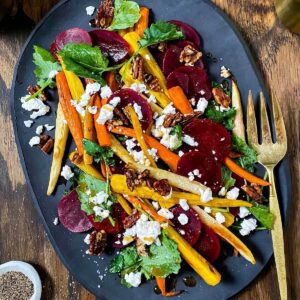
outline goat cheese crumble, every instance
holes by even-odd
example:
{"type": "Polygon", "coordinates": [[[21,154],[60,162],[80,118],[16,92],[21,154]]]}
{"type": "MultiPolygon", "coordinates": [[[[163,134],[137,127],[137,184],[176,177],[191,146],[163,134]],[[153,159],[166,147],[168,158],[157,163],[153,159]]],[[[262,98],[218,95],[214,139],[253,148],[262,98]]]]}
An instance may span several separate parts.
{"type": "Polygon", "coordinates": [[[32,113],[30,116],[31,119],[35,119],[41,116],[43,116],[47,114],[50,110],[50,107],[44,104],[44,103],[41,99],[37,98],[34,98],[28,101],[26,100],[32,95],[26,95],[20,99],[22,104],[22,107],[24,110],[32,112],[32,113]]]}
{"type": "Polygon", "coordinates": [[[59,223],[59,221],[58,217],[55,217],[53,221],[53,223],[56,227],[59,223]]]}
{"type": "Polygon", "coordinates": [[[93,209],[95,213],[95,216],[98,216],[102,218],[102,219],[106,219],[109,216],[110,212],[109,210],[106,210],[101,207],[97,206],[94,206],[93,209]]]}
{"type": "Polygon", "coordinates": [[[74,174],[71,169],[68,165],[65,165],[62,169],[61,174],[59,174],[67,180],[70,180],[74,175],[74,174]]]}
{"type": "Polygon", "coordinates": [[[195,111],[198,112],[200,112],[204,113],[208,105],[208,101],[204,98],[202,97],[198,100],[197,105],[195,111]]]}
{"type": "Polygon", "coordinates": [[[161,208],[158,212],[159,215],[167,219],[173,219],[174,217],[173,213],[169,210],[166,208],[161,208]]]}
{"type": "Polygon", "coordinates": [[[179,221],[181,225],[185,225],[187,224],[189,220],[186,214],[181,213],[178,217],[178,221],[179,221]]]}
{"type": "Polygon", "coordinates": [[[130,272],[132,273],[127,274],[126,273],[124,278],[126,282],[130,284],[130,285],[134,287],[138,287],[141,283],[141,274],[142,276],[141,272],[135,272],[137,273],[130,272]]]}
{"type": "Polygon", "coordinates": [[[88,244],[89,246],[90,242],[90,234],[87,234],[85,238],[84,239],[84,243],[88,244]]]}
{"type": "Polygon", "coordinates": [[[231,199],[234,200],[238,198],[239,194],[239,188],[235,187],[231,189],[232,190],[227,191],[226,196],[227,199],[231,199]]]}
{"type": "Polygon", "coordinates": [[[224,197],[226,194],[226,188],[224,187],[222,187],[218,193],[219,196],[224,197]]]}
{"type": "Polygon", "coordinates": [[[36,136],[35,136],[31,138],[29,142],[29,145],[32,147],[39,144],[40,142],[40,137],[36,136]]]}
{"type": "Polygon", "coordinates": [[[109,196],[108,194],[103,191],[101,191],[97,193],[94,197],[90,198],[90,200],[89,201],[96,205],[100,205],[105,202],[106,202],[109,196]]]}
{"type": "Polygon", "coordinates": [[[146,85],[142,83],[135,83],[131,84],[130,88],[138,93],[144,93],[148,94],[150,92],[147,89],[146,85]]]}
{"type": "Polygon", "coordinates": [[[87,15],[92,16],[94,14],[95,8],[94,6],[88,6],[87,5],[86,10],[87,15]]]}
{"type": "Polygon", "coordinates": [[[205,189],[205,191],[202,191],[201,194],[201,200],[204,202],[208,202],[213,199],[212,194],[212,192],[210,188],[206,188],[208,189],[205,189]]]}
{"type": "Polygon", "coordinates": [[[96,114],[98,109],[97,106],[89,106],[88,109],[89,113],[93,115],[95,115],[96,114]]]}
{"type": "Polygon", "coordinates": [[[257,222],[256,219],[252,218],[248,219],[246,219],[242,221],[240,225],[241,225],[242,228],[239,231],[242,236],[244,236],[248,235],[251,231],[255,230],[257,226],[257,222]]]}
{"type": "Polygon", "coordinates": [[[142,120],[143,118],[142,110],[141,106],[136,103],[133,104],[134,111],[135,111],[137,115],[139,120],[142,120]]]}
{"type": "Polygon", "coordinates": [[[104,86],[101,88],[101,92],[100,95],[102,99],[107,99],[112,95],[112,91],[108,85],[104,86]]]}
{"type": "Polygon", "coordinates": [[[198,142],[196,142],[194,138],[188,135],[184,135],[183,138],[183,142],[184,142],[189,145],[193,147],[194,147],[198,146],[198,142]]]}
{"type": "Polygon", "coordinates": [[[220,224],[224,223],[225,222],[225,218],[223,214],[219,212],[217,212],[215,216],[216,221],[220,224]]]}
{"type": "Polygon", "coordinates": [[[30,128],[34,122],[31,120],[28,120],[24,121],[24,123],[25,127],[30,128]]]}
{"type": "Polygon", "coordinates": [[[47,124],[44,125],[44,126],[48,132],[49,131],[50,131],[54,129],[55,127],[55,126],[47,124]]]}
{"type": "Polygon", "coordinates": [[[248,216],[250,214],[249,210],[245,207],[240,207],[239,212],[239,214],[238,214],[240,218],[244,218],[248,216]]]}
{"type": "Polygon", "coordinates": [[[113,116],[113,112],[114,108],[118,105],[121,100],[120,97],[114,97],[110,102],[110,103],[104,105],[100,110],[99,116],[96,123],[104,125],[108,120],[112,120],[113,116]]]}
{"type": "Polygon", "coordinates": [[[211,213],[211,208],[209,207],[205,207],[204,210],[206,213],[211,213]]]}
{"type": "Polygon", "coordinates": [[[43,132],[43,125],[39,125],[36,129],[36,134],[39,135],[43,132]]]}
{"type": "Polygon", "coordinates": [[[186,199],[179,199],[179,204],[182,208],[183,210],[188,211],[189,210],[189,206],[186,199]]]}

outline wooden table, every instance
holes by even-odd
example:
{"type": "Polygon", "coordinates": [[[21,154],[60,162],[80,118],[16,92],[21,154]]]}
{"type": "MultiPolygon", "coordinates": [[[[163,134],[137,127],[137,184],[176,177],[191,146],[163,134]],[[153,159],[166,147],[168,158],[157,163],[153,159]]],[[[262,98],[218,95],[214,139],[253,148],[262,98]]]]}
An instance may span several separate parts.
{"type": "MultiPolygon", "coordinates": [[[[0,262],[12,260],[23,260],[33,264],[38,270],[43,282],[43,299],[96,299],[74,280],[59,260],[48,240],[43,227],[31,202],[19,161],[14,137],[9,107],[9,96],[14,66],[20,50],[32,27],[18,18],[7,25],[0,25],[0,56],[1,60],[0,73],[0,176],[0,262]]],[[[289,149],[288,154],[290,159],[291,171],[294,184],[293,193],[294,201],[287,230],[285,231],[286,239],[286,253],[290,299],[300,299],[300,261],[299,257],[300,241],[299,221],[297,216],[300,212],[299,199],[299,124],[300,90],[300,37],[289,32],[281,25],[274,12],[273,1],[269,0],[214,0],[234,21],[248,43],[267,84],[278,96],[283,110],[289,141],[289,149]]],[[[249,287],[236,297],[236,299],[279,299],[279,295],[274,260],[269,263],[264,272],[249,287]]]]}

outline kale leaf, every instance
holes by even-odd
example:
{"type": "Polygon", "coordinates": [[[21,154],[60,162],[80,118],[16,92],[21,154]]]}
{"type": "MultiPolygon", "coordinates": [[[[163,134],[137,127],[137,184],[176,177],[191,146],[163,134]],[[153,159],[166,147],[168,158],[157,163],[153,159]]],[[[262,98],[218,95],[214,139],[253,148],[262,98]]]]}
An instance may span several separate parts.
{"type": "Polygon", "coordinates": [[[182,126],[179,124],[178,124],[174,127],[173,127],[170,133],[170,135],[176,135],[177,137],[178,142],[175,146],[171,148],[172,151],[176,150],[182,146],[183,140],[182,126]]]}
{"type": "Polygon", "coordinates": [[[263,205],[255,205],[253,202],[253,206],[247,209],[249,209],[249,210],[260,223],[268,229],[271,230],[273,229],[274,216],[273,215],[269,210],[269,208],[263,205]]]}
{"type": "Polygon", "coordinates": [[[226,189],[226,190],[235,185],[236,180],[233,178],[232,177],[232,173],[226,166],[222,165],[221,171],[222,175],[222,187],[223,185],[226,189]]]}

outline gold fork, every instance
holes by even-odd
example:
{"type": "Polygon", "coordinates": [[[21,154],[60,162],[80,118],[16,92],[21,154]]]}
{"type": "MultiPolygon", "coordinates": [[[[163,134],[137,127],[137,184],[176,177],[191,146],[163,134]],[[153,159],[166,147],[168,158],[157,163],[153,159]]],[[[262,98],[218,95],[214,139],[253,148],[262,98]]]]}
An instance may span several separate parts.
{"type": "Polygon", "coordinates": [[[258,161],[266,168],[271,185],[270,190],[269,203],[270,211],[274,216],[273,230],[271,231],[273,244],[274,254],[276,264],[281,300],[287,300],[287,287],[286,272],[284,248],[284,242],[281,215],[276,191],[274,177],[274,168],[282,159],[285,155],[287,150],[287,143],[286,132],[281,110],[277,101],[274,95],[272,95],[272,102],[273,116],[276,134],[276,143],[273,143],[267,114],[264,96],[262,92],[260,94],[260,111],[261,119],[262,143],[259,145],[257,133],[257,126],[252,95],[249,91],[247,114],[247,132],[248,142],[256,151],[258,155],[258,161]]]}

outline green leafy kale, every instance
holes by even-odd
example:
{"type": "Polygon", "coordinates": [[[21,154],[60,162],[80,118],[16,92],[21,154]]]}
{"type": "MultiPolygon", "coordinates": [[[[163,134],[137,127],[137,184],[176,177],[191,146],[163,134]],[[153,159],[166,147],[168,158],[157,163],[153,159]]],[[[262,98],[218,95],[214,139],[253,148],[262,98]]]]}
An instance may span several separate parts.
{"type": "Polygon", "coordinates": [[[233,177],[232,179],[232,173],[226,166],[222,165],[221,171],[222,173],[222,186],[223,186],[227,189],[228,189],[234,185],[236,181],[233,177]]]}
{"type": "Polygon", "coordinates": [[[41,87],[43,87],[47,82],[47,86],[51,87],[51,88],[55,87],[55,83],[53,79],[49,77],[50,72],[53,71],[61,71],[61,67],[59,63],[55,61],[55,60],[50,52],[43,48],[35,45],[34,47],[33,60],[34,64],[36,65],[36,69],[34,71],[35,74],[37,79],[37,84],[41,87]]]}
{"type": "Polygon", "coordinates": [[[84,148],[89,155],[93,156],[95,162],[99,163],[97,162],[103,161],[106,163],[105,164],[113,166],[115,163],[115,161],[113,157],[114,155],[114,153],[111,148],[102,147],[100,146],[96,143],[87,139],[83,139],[83,144],[84,148]]]}
{"type": "Polygon", "coordinates": [[[150,28],[147,28],[144,32],[144,34],[142,38],[139,42],[141,48],[143,48],[163,42],[174,40],[182,39],[185,37],[184,36],[181,30],[175,25],[167,22],[162,21],[158,21],[155,23],[151,24],[150,28]]]}
{"type": "Polygon", "coordinates": [[[274,216],[273,215],[269,210],[269,208],[263,205],[258,205],[253,203],[253,207],[248,208],[249,210],[260,223],[268,229],[271,230],[273,229],[274,216]]]}
{"type": "Polygon", "coordinates": [[[237,159],[237,162],[244,168],[250,172],[253,172],[254,170],[253,164],[258,161],[257,160],[257,155],[256,153],[245,141],[234,134],[232,136],[232,150],[243,154],[243,157],[237,159]]]}
{"type": "Polygon", "coordinates": [[[236,111],[233,107],[228,110],[224,111],[220,111],[220,106],[214,101],[210,101],[207,108],[205,112],[205,117],[209,118],[215,122],[222,124],[227,130],[232,130],[234,126],[234,122],[236,113],[236,111]]]}
{"type": "Polygon", "coordinates": [[[178,142],[175,146],[171,148],[172,151],[176,150],[182,146],[183,140],[182,126],[179,124],[178,124],[174,127],[173,127],[170,133],[170,135],[176,135],[178,140],[178,142]]]}
{"type": "Polygon", "coordinates": [[[140,11],[139,6],[136,2],[132,1],[122,0],[115,0],[114,4],[115,8],[114,15],[112,23],[109,28],[111,30],[117,30],[126,29],[131,27],[139,20],[140,16],[140,11]]]}

